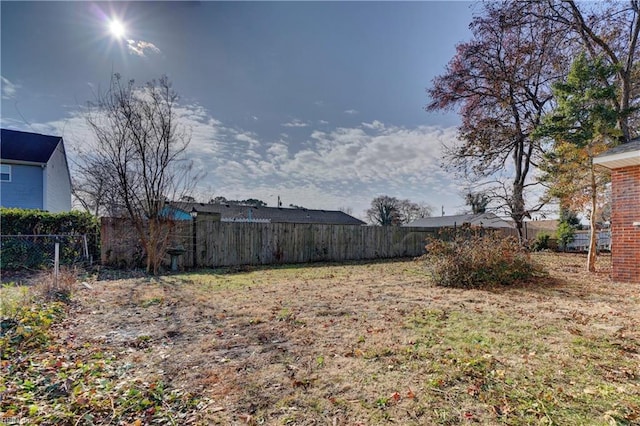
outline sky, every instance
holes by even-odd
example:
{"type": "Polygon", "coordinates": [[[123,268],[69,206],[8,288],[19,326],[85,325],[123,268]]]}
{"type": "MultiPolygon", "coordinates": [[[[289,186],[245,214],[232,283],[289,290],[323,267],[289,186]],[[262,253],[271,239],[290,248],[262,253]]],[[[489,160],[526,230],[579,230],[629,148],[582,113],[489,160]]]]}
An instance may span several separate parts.
{"type": "Polygon", "coordinates": [[[327,210],[344,209],[363,219],[372,199],[382,194],[433,206],[434,215],[460,213],[466,209],[462,196],[467,185],[442,168],[442,146],[456,143],[457,113],[426,113],[424,107],[429,101],[426,91],[434,77],[443,73],[458,44],[470,39],[469,25],[474,9],[470,2],[443,1],[397,2],[10,2],[0,2],[1,28],[0,71],[2,88],[0,123],[5,128],[62,136],[72,163],[78,150],[93,143],[82,114],[85,106],[108,85],[112,71],[141,84],[167,74],[178,94],[180,123],[192,135],[187,154],[206,175],[197,185],[195,197],[202,202],[221,195],[229,199],[258,198],[275,207],[279,195],[284,207],[294,205],[327,210]],[[117,38],[108,25],[115,19],[123,23],[124,34],[117,38]]]}

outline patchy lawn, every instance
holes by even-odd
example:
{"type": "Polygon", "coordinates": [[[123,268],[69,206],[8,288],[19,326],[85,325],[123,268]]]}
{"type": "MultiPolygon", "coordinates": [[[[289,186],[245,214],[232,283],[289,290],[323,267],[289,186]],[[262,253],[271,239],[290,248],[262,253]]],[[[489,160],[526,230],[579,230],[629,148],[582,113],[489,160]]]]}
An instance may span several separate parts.
{"type": "Polygon", "coordinates": [[[532,284],[486,290],[459,290],[431,286],[419,261],[401,261],[339,265],[311,265],[205,271],[154,278],[145,277],[89,281],[89,287],[78,285],[67,318],[53,328],[53,337],[44,351],[3,359],[0,407],[5,415],[45,424],[169,424],[370,425],[392,423],[407,425],[442,424],[552,424],[627,425],[640,423],[640,286],[610,282],[607,257],[599,258],[600,273],[593,275],[584,272],[585,255],[534,254],[535,259],[547,267],[550,276],[532,284]]]}

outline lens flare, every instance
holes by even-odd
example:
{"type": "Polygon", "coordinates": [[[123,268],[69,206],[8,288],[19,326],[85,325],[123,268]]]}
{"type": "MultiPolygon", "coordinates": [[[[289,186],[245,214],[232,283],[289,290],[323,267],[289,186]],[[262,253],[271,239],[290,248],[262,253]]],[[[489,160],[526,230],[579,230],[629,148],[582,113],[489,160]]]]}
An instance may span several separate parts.
{"type": "Polygon", "coordinates": [[[109,23],[109,30],[110,32],[115,38],[120,39],[124,38],[126,33],[126,29],[123,23],[120,21],[116,19],[112,19],[109,23]]]}

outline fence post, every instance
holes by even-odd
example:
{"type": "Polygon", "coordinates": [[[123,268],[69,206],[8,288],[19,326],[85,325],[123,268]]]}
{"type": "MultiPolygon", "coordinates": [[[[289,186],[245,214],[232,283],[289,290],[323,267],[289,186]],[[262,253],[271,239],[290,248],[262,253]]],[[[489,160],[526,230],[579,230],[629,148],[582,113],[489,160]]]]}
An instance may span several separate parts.
{"type": "Polygon", "coordinates": [[[198,213],[194,207],[190,213],[192,220],[192,242],[193,246],[192,250],[193,260],[193,269],[197,268],[197,219],[198,213]]]}
{"type": "MultiPolygon", "coordinates": [[[[88,245],[86,233],[82,235],[83,239],[83,244],[84,252],[84,256],[87,261],[90,261],[89,256],[88,245]]],[[[90,264],[92,263],[91,261],[90,264]]]]}
{"type": "Polygon", "coordinates": [[[57,290],[58,286],[59,268],[59,248],[60,244],[56,240],[55,244],[54,255],[54,286],[57,290]]]}

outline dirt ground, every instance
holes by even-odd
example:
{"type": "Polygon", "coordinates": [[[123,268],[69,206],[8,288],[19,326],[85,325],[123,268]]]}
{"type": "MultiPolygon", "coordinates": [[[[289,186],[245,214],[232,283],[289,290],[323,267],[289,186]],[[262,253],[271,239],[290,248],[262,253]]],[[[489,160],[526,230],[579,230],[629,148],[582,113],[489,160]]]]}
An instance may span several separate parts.
{"type": "Polygon", "coordinates": [[[60,330],[61,338],[104,348],[129,368],[131,377],[146,381],[161,380],[167,387],[193,392],[205,401],[192,421],[199,424],[289,424],[312,425],[439,424],[640,424],[640,286],[610,281],[608,257],[600,257],[597,275],[584,272],[585,256],[572,254],[537,254],[533,256],[548,269],[550,275],[532,284],[486,290],[461,290],[436,287],[430,284],[419,261],[410,260],[342,265],[313,265],[204,271],[153,278],[143,277],[116,279],[106,271],[78,287],[75,308],[60,330]]]}

